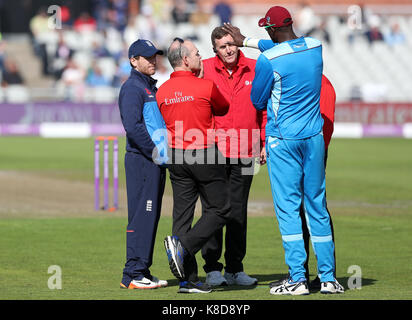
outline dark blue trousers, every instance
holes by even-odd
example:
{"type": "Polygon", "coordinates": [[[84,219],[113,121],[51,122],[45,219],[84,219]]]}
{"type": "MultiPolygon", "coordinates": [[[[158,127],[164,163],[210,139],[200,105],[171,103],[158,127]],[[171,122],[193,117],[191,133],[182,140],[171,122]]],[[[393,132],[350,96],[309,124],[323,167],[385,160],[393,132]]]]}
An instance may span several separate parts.
{"type": "Polygon", "coordinates": [[[162,200],[165,185],[166,169],[160,167],[142,155],[130,152],[126,152],[125,159],[125,166],[128,208],[127,245],[126,263],[123,272],[123,276],[122,283],[127,287],[132,280],[151,277],[149,269],[152,264],[153,251],[158,223],[160,217],[162,200]]]}

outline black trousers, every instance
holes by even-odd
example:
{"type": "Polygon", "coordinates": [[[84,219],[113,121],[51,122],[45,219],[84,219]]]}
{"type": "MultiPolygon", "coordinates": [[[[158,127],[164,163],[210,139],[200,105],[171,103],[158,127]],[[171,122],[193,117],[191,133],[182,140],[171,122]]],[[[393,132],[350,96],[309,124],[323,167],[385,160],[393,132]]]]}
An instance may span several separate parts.
{"type": "MultiPolygon", "coordinates": [[[[230,194],[231,212],[230,217],[226,225],[225,242],[225,270],[229,273],[235,273],[243,271],[243,260],[246,253],[247,231],[247,210],[249,193],[253,178],[253,171],[254,158],[250,159],[226,159],[226,170],[230,185],[230,194]],[[232,164],[233,160],[236,160],[237,163],[232,164]]],[[[218,261],[221,257],[223,244],[223,228],[216,231],[202,249],[202,256],[205,261],[203,268],[206,273],[213,271],[222,271],[224,265],[218,261]]]]}
{"type": "Polygon", "coordinates": [[[184,260],[185,280],[194,281],[198,281],[198,269],[195,255],[216,231],[222,228],[227,222],[230,212],[230,196],[229,183],[226,174],[224,163],[220,163],[218,158],[222,157],[216,147],[212,149],[185,151],[184,155],[182,150],[172,149],[171,163],[169,167],[170,178],[173,192],[173,224],[172,231],[173,235],[178,236],[183,246],[188,253],[184,260]],[[202,214],[198,221],[192,226],[193,222],[196,202],[200,196],[202,207],[202,214]],[[211,159],[207,159],[207,153],[212,155],[211,159]],[[194,163],[191,161],[195,159],[194,163]]]}

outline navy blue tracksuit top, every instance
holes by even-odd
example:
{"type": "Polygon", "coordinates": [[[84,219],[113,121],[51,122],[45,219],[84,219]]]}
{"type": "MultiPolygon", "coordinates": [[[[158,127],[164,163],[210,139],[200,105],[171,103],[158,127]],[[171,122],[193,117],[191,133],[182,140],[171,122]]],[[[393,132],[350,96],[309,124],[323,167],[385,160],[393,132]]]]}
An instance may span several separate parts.
{"type": "Polygon", "coordinates": [[[126,142],[125,166],[128,214],[128,223],[126,232],[126,262],[123,270],[122,287],[128,288],[132,280],[140,280],[144,277],[152,279],[150,271],[157,228],[161,212],[162,198],[164,191],[166,175],[166,169],[162,166],[167,160],[167,133],[165,123],[156,102],[155,95],[157,90],[156,86],[156,80],[133,69],[129,78],[123,85],[119,95],[119,106],[122,122],[126,132],[127,144],[126,142]]]}
{"type": "Polygon", "coordinates": [[[156,84],[157,80],[132,69],[131,74],[127,81],[122,85],[119,96],[119,104],[121,119],[126,132],[127,143],[126,146],[126,151],[141,154],[147,158],[159,164],[163,164],[167,162],[167,135],[166,126],[157,104],[155,95],[157,91],[156,84]],[[156,146],[158,153],[153,153],[156,146]]]}

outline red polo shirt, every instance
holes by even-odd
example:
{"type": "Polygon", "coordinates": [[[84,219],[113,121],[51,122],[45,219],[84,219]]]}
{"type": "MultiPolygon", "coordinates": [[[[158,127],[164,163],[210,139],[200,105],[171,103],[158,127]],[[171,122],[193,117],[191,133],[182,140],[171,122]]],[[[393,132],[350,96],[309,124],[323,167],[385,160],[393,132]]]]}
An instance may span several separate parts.
{"type": "Polygon", "coordinates": [[[334,129],[334,118],[335,108],[336,94],[334,89],[331,83],[327,77],[323,75],[322,78],[320,100],[320,108],[321,114],[324,120],[323,130],[325,146],[325,149],[327,149],[331,139],[334,129]]]}
{"type": "Polygon", "coordinates": [[[256,60],[245,57],[243,53],[239,51],[238,61],[235,69],[230,72],[226,69],[221,59],[217,56],[204,60],[204,78],[213,80],[227,100],[230,101],[230,107],[228,113],[223,116],[216,117],[216,124],[217,132],[219,149],[226,157],[235,158],[246,158],[260,155],[260,147],[264,145],[265,137],[266,111],[260,111],[256,110],[251,102],[250,94],[255,73],[255,68],[256,60]]]}
{"type": "Polygon", "coordinates": [[[169,147],[179,149],[204,149],[215,145],[215,116],[221,116],[227,113],[229,107],[229,103],[217,88],[213,81],[199,78],[187,71],[176,71],[171,74],[170,79],[163,84],[159,89],[156,95],[157,102],[165,122],[168,131],[169,147]]]}

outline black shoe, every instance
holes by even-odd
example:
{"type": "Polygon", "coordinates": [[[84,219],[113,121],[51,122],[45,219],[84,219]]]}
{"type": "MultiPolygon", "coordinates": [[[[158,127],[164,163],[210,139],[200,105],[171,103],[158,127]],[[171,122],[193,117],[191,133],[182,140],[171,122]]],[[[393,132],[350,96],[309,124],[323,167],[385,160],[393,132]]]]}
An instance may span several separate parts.
{"type": "Polygon", "coordinates": [[[309,289],[315,291],[319,291],[321,288],[321,283],[319,277],[317,276],[316,278],[309,283],[309,289]]]}
{"type": "Polygon", "coordinates": [[[212,291],[211,287],[207,284],[200,282],[196,282],[196,283],[189,281],[182,281],[181,283],[180,281],[179,293],[209,293],[212,291]]]}
{"type": "Polygon", "coordinates": [[[184,265],[184,259],[185,251],[178,237],[174,236],[167,236],[164,241],[164,244],[168,258],[169,262],[170,269],[174,276],[180,280],[181,280],[185,277],[183,263],[184,265]]]}

